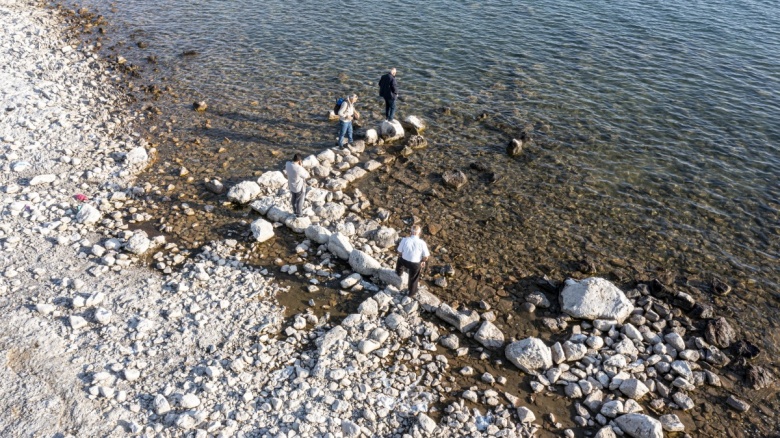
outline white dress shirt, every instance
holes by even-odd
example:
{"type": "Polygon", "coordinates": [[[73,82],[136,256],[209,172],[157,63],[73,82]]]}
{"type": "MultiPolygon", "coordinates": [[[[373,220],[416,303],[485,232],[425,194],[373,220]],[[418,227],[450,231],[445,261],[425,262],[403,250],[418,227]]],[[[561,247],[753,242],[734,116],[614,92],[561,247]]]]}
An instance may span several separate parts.
{"type": "Polygon", "coordinates": [[[402,258],[408,262],[417,263],[421,262],[422,258],[427,257],[430,255],[427,245],[425,241],[416,236],[410,236],[401,240],[398,247],[398,252],[401,253],[402,258]]]}

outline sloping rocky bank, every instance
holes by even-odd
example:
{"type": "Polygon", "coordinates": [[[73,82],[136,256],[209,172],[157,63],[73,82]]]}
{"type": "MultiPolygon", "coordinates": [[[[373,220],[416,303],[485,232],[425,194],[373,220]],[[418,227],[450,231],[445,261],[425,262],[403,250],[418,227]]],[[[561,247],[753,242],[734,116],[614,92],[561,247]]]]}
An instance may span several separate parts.
{"type": "MultiPolygon", "coordinates": [[[[386,213],[368,219],[369,202],[348,185],[395,159],[360,160],[367,145],[404,138],[402,126],[382,126],[349,149],[323,151],[305,160],[314,175],[306,218],[291,216],[284,174],[274,171],[227,188],[215,179],[208,184],[232,202],[251,205],[260,217],[247,226],[258,243],[284,232],[296,236],[299,262],[285,265],[282,270],[303,280],[310,289],[335,280],[346,294],[369,293],[352,314],[337,322],[307,310],[286,321],[275,296],[285,291],[266,269],[245,264],[244,242],[229,240],[209,243],[196,252],[184,251],[160,236],[129,228],[129,223],[146,220],[139,207],[154,187],[135,185],[134,178],[156,155],[134,128],[139,121],[115,86],[122,81],[120,69],[62,31],[58,14],[25,1],[7,0],[0,5],[0,60],[1,99],[2,197],[0,305],[5,318],[0,319],[2,435],[123,436],[528,436],[541,432],[575,436],[531,402],[539,395],[557,393],[572,399],[575,423],[590,435],[653,437],[686,429],[677,414],[689,410],[698,390],[720,384],[719,369],[732,360],[726,352],[737,339],[728,322],[685,296],[654,285],[625,292],[599,278],[569,282],[554,292],[564,315],[550,323],[559,332],[561,343],[532,338],[506,340],[493,311],[452,306],[426,291],[416,301],[403,295],[404,280],[391,270],[399,231],[383,225],[386,213]],[[506,386],[508,376],[483,374],[480,379],[492,389],[453,391],[454,375],[474,373],[467,367],[454,370],[441,348],[462,356],[474,351],[493,351],[529,375],[530,390],[506,386]],[[159,271],[144,266],[150,255],[159,271]]],[[[526,310],[551,306],[545,293],[528,296],[526,310]]],[[[756,366],[753,386],[773,385],[771,372],[756,366]]],[[[426,145],[417,134],[406,139],[405,156],[426,145]]],[[[752,408],[736,394],[724,401],[738,412],[752,408]]],[[[456,187],[464,176],[453,172],[445,179],[456,187]]],[[[415,119],[408,121],[418,133],[424,127],[415,119]]]]}

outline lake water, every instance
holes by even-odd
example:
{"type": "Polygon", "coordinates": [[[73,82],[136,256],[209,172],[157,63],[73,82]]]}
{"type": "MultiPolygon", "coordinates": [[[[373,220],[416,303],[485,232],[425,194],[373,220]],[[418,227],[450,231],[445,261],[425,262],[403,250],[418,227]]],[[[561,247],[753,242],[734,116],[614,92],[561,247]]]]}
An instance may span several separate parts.
{"type": "MultiPolygon", "coordinates": [[[[385,203],[444,225],[448,232],[434,241],[463,256],[453,263],[487,265],[491,270],[477,272],[480,282],[498,283],[498,277],[568,273],[564,262],[595,259],[598,272],[618,269],[639,280],[649,272],[673,271],[681,282],[706,291],[711,278],[718,277],[736,288],[727,301],[711,298],[721,312],[734,311],[760,334],[777,311],[780,280],[780,48],[780,9],[773,1],[613,2],[583,1],[329,1],[207,1],[140,0],[118,3],[90,0],[85,3],[107,16],[124,43],[113,48],[150,74],[155,67],[183,98],[161,104],[184,120],[192,99],[208,100],[213,127],[206,132],[188,120],[171,129],[174,136],[204,138],[202,144],[168,150],[167,160],[181,159],[200,178],[217,174],[228,181],[246,178],[252,170],[278,166],[283,158],[265,153],[272,150],[314,152],[333,145],[335,127],[322,116],[339,96],[355,91],[368,121],[379,120],[384,109],[375,84],[389,66],[397,67],[402,96],[397,115],[418,114],[431,124],[425,135],[431,146],[389,175],[360,185],[376,204],[385,203]],[[440,186],[437,175],[450,167],[470,171],[471,183],[458,194],[440,186]],[[534,139],[515,160],[503,153],[506,143],[524,130],[534,139]],[[235,157],[220,167],[207,152],[226,137],[235,157]],[[485,163],[502,179],[491,185],[480,171],[467,170],[475,162],[485,163]],[[143,61],[152,52],[159,58],[156,66],[143,61]],[[132,46],[140,40],[150,45],[143,51],[132,46]],[[403,187],[397,178],[420,183],[403,187]],[[180,56],[185,50],[197,50],[197,56],[180,56]]],[[[160,183],[170,177],[162,167],[148,177],[160,183]]],[[[776,351],[776,334],[764,338],[764,347],[776,351]]]]}

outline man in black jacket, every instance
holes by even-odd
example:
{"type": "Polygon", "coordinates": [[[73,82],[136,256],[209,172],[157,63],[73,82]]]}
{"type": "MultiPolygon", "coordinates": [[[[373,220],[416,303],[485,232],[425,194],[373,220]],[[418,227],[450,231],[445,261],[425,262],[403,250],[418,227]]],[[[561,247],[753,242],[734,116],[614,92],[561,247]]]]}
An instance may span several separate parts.
{"type": "Polygon", "coordinates": [[[384,98],[386,105],[386,120],[393,122],[396,106],[396,100],[398,96],[398,89],[397,82],[395,78],[396,72],[396,68],[391,68],[389,72],[381,77],[379,82],[380,92],[379,91],[380,96],[384,98]]]}

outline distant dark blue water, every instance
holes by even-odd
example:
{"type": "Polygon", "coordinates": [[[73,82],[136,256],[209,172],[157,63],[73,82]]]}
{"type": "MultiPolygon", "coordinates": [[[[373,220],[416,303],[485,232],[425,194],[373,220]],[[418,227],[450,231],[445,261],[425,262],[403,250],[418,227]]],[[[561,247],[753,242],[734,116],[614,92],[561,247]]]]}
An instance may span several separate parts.
{"type": "MultiPolygon", "coordinates": [[[[117,4],[115,14],[108,14],[110,1],[88,0],[134,39],[147,41],[176,81],[214,102],[286,121],[322,114],[338,96],[354,91],[361,96],[360,105],[378,117],[382,107],[376,95],[376,81],[389,66],[396,66],[405,101],[400,104],[399,115],[416,114],[434,123],[427,135],[433,146],[425,158],[442,166],[466,165],[474,154],[485,153],[508,178],[501,188],[509,192],[527,190],[529,185],[515,182],[537,180],[537,198],[568,187],[585,223],[576,232],[610,235],[630,246],[646,248],[647,257],[666,263],[697,256],[728,275],[741,272],[743,284],[777,291],[780,231],[780,9],[775,1],[620,1],[565,0],[529,2],[511,1],[286,1],[139,0],[117,4]],[[506,141],[524,130],[531,132],[538,149],[532,166],[519,166],[501,152],[506,141]],[[189,48],[200,52],[193,61],[177,56],[189,48]],[[262,102],[255,110],[247,106],[250,101],[262,102]],[[451,116],[441,116],[443,107],[451,108],[451,116]],[[488,119],[475,124],[483,112],[488,119]]],[[[331,145],[330,132],[301,135],[302,147],[320,148],[331,145]]],[[[572,221],[554,213],[549,220],[572,221]]],[[[606,253],[618,251],[602,241],[606,253]]]]}

